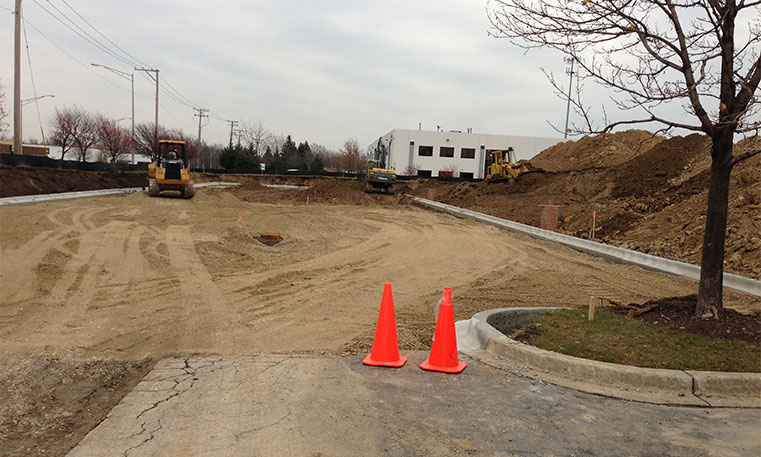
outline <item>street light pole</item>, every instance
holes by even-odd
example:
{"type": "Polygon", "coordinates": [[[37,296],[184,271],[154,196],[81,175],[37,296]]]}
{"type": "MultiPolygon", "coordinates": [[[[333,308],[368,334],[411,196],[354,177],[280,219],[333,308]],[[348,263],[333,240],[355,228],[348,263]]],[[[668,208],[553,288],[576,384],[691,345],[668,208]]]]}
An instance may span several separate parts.
{"type": "Polygon", "coordinates": [[[13,154],[22,154],[22,121],[21,98],[21,20],[22,0],[15,0],[15,27],[14,60],[14,141],[13,154]]]}
{"type": "Polygon", "coordinates": [[[134,146],[135,138],[135,118],[134,114],[135,106],[134,81],[134,73],[127,73],[101,64],[91,63],[92,66],[99,67],[106,69],[122,77],[131,81],[131,97],[132,95],[131,105],[132,115],[131,113],[132,125],[132,130],[131,135],[133,144],[131,148],[132,150],[132,158],[131,163],[134,164],[135,162],[135,144],[134,146]]]}
{"type": "Polygon", "coordinates": [[[156,142],[155,147],[157,148],[155,152],[158,156],[158,146],[159,142],[158,135],[158,122],[159,100],[159,69],[151,69],[134,67],[136,71],[150,72],[154,72],[155,74],[154,78],[156,83],[155,102],[155,113],[154,134],[154,138],[156,142]]]}
{"type": "Polygon", "coordinates": [[[574,63],[573,59],[569,59],[565,61],[567,62],[570,60],[570,70],[568,71],[569,75],[569,87],[567,99],[567,103],[566,118],[564,134],[564,139],[566,139],[568,134],[568,127],[570,107],[571,97],[572,82],[574,71],[573,72],[574,63]]]}
{"type": "Polygon", "coordinates": [[[21,101],[21,105],[23,106],[34,101],[49,97],[53,98],[56,96],[51,94],[46,94],[48,95],[44,95],[28,99],[22,100],[21,101]]]}

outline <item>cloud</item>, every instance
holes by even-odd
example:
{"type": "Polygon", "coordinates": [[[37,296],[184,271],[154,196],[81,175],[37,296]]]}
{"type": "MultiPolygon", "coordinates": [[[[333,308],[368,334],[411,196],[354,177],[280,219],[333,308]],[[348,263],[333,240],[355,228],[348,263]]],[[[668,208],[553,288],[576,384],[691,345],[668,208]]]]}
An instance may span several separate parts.
{"type": "MultiPolygon", "coordinates": [[[[308,140],[337,149],[347,137],[355,137],[364,145],[393,128],[416,128],[418,122],[431,129],[438,125],[459,129],[470,127],[479,132],[547,136],[558,136],[546,123],[547,118],[562,123],[564,103],[553,96],[538,67],[547,66],[561,73],[564,66],[560,57],[537,51],[529,58],[506,42],[487,37],[488,24],[483,3],[448,0],[366,2],[362,1],[241,1],[218,2],[154,1],[109,2],[68,0],[70,4],[113,41],[141,61],[160,69],[161,81],[167,82],[197,106],[211,109],[213,116],[202,135],[211,142],[226,142],[230,130],[224,119],[259,120],[278,134],[291,134],[297,141],[308,140]]],[[[29,36],[38,93],[55,93],[56,98],[41,105],[44,120],[50,117],[55,106],[79,105],[120,118],[129,113],[129,83],[99,69],[101,76],[122,87],[115,87],[77,64],[30,29],[29,36]]],[[[97,62],[130,72],[130,66],[103,53],[72,34],[32,2],[25,2],[27,19],[83,63],[97,62]]],[[[194,133],[193,110],[161,93],[160,122],[194,133]]],[[[136,75],[136,117],[138,122],[153,120],[153,84],[141,75],[136,75]]],[[[38,130],[34,113],[25,109],[25,131],[28,136],[38,130]]],[[[12,14],[2,20],[2,36],[12,36],[12,14]]],[[[3,66],[0,76],[10,87],[13,69],[3,66]]],[[[31,97],[31,86],[25,81],[23,98],[31,97]]],[[[3,61],[13,62],[5,47],[3,61]]],[[[60,1],[51,1],[65,11],[60,1]]]]}

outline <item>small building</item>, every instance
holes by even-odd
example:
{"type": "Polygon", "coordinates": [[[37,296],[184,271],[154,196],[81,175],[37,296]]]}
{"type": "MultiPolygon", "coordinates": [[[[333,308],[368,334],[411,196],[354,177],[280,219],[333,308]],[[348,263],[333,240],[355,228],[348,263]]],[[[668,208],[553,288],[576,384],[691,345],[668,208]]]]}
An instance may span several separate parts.
{"type": "Polygon", "coordinates": [[[515,151],[518,159],[530,159],[542,151],[565,140],[558,138],[536,137],[472,133],[470,129],[464,133],[460,131],[434,131],[394,129],[378,139],[369,148],[375,152],[375,159],[379,158],[379,150],[385,150],[388,155],[387,165],[393,167],[399,175],[418,175],[423,177],[452,176],[471,179],[484,179],[489,152],[495,150],[505,150],[511,146],[515,151]]]}
{"type": "MultiPolygon", "coordinates": [[[[42,156],[46,156],[50,153],[50,148],[46,146],[29,144],[22,144],[22,150],[23,154],[29,155],[42,156]]],[[[0,153],[5,153],[9,154],[14,153],[13,150],[14,142],[12,141],[0,140],[0,153]]]]}

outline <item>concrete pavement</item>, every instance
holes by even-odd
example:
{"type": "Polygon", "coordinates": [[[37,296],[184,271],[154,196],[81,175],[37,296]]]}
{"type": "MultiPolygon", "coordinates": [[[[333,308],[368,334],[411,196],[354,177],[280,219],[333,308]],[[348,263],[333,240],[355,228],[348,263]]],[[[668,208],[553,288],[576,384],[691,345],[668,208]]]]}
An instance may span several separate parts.
{"type": "Polygon", "coordinates": [[[345,357],[269,355],[177,358],[163,360],[109,415],[70,452],[68,456],[290,456],[425,455],[574,456],[738,456],[761,455],[761,410],[673,407],[631,402],[578,392],[510,374],[464,356],[469,365],[459,376],[421,371],[417,365],[428,356],[425,352],[404,353],[410,359],[401,370],[362,366],[362,355],[345,357]]]}

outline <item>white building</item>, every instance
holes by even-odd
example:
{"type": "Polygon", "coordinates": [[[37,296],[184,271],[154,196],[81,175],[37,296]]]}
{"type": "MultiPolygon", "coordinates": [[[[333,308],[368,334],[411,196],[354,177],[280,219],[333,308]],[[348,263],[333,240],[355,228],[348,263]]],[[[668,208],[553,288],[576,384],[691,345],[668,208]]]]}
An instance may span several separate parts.
{"type": "MultiPolygon", "coordinates": [[[[396,169],[398,175],[411,175],[417,170],[418,175],[428,177],[438,177],[440,171],[453,171],[455,177],[484,179],[488,153],[493,150],[505,150],[512,146],[516,153],[517,159],[530,159],[542,151],[564,140],[557,138],[551,138],[505,135],[484,134],[456,131],[432,131],[395,129],[380,138],[380,142],[390,154],[388,164],[396,169]]],[[[378,140],[371,145],[371,150],[375,150],[378,140]]]]}

